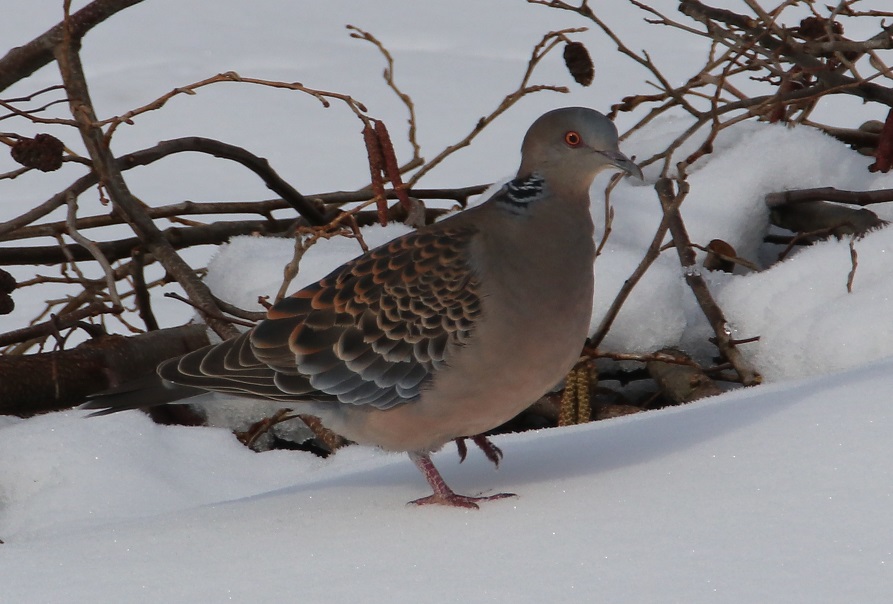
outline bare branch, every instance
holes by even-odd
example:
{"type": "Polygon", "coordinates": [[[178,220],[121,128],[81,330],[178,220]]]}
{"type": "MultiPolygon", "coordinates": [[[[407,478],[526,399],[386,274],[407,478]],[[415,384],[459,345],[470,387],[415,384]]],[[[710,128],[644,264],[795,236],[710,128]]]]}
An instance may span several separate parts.
{"type": "Polygon", "coordinates": [[[366,41],[376,46],[386,60],[387,66],[383,73],[384,80],[406,107],[409,114],[408,122],[409,128],[407,138],[413,150],[413,156],[406,166],[401,167],[401,172],[405,171],[409,166],[415,166],[422,162],[421,151],[416,136],[417,125],[414,104],[410,96],[402,91],[396,84],[394,77],[394,60],[391,54],[377,38],[370,33],[352,25],[347,25],[346,28],[351,31],[350,37],[366,41]]]}
{"type": "Polygon", "coordinates": [[[154,147],[155,152],[164,155],[187,151],[195,151],[238,162],[259,176],[270,189],[281,196],[283,200],[314,225],[322,225],[329,221],[326,216],[273,170],[266,159],[257,156],[242,148],[215,140],[201,137],[186,137],[162,142],[154,147]]]}
{"type": "Polygon", "coordinates": [[[696,268],[695,255],[679,212],[679,207],[687,194],[689,185],[684,181],[678,181],[678,192],[674,192],[672,180],[661,178],[654,187],[658,193],[681,264],[686,271],[685,278],[715,333],[717,347],[733,366],[738,373],[744,385],[753,385],[761,382],[761,376],[752,369],[734,345],[726,319],[710,293],[706,283],[696,268]]]}
{"type": "Polygon", "coordinates": [[[145,258],[143,252],[138,249],[134,249],[131,256],[132,258],[130,274],[133,281],[133,293],[138,313],[143,321],[148,331],[154,331],[159,329],[159,325],[152,310],[151,303],[151,298],[148,284],[146,283],[144,270],[145,264],[145,258]]]}
{"type": "MultiPolygon", "coordinates": [[[[195,277],[194,272],[177,254],[152,221],[142,209],[141,205],[131,194],[104,139],[101,129],[96,125],[97,119],[93,110],[83,72],[71,30],[72,24],[67,21],[63,31],[63,38],[54,51],[68,96],[73,116],[77,120],[82,137],[93,161],[94,168],[111,196],[116,207],[153,254],[178,281],[191,298],[204,308],[213,308],[214,304],[207,287],[195,277]]],[[[208,316],[208,324],[222,337],[230,337],[237,334],[233,326],[208,316]]]]}
{"type": "MultiPolygon", "coordinates": [[[[225,202],[194,202],[188,201],[157,207],[148,207],[144,210],[152,219],[173,218],[180,216],[231,214],[258,214],[272,221],[271,212],[291,207],[279,198],[259,201],[225,202]]],[[[13,241],[47,236],[51,237],[66,230],[65,221],[47,223],[30,226],[18,226],[17,223],[28,223],[45,214],[55,208],[47,208],[45,212],[27,213],[10,222],[0,224],[0,241],[13,241]]],[[[461,206],[467,205],[468,198],[480,194],[489,188],[490,183],[452,189],[414,189],[406,191],[412,198],[455,201],[461,206]]],[[[310,194],[305,196],[310,202],[335,206],[368,201],[371,195],[368,190],[310,194]]],[[[77,228],[83,230],[119,224],[125,222],[116,213],[77,218],[77,228]]],[[[434,218],[448,211],[435,208],[426,210],[426,221],[431,222],[434,218]]],[[[392,208],[389,212],[389,220],[403,220],[398,211],[392,208]]],[[[397,193],[392,190],[385,190],[386,199],[397,199],[397,193]]],[[[264,228],[261,222],[256,228],[276,232],[271,221],[268,228],[264,228]]],[[[360,220],[362,225],[368,224],[361,213],[360,220]]],[[[118,160],[121,165],[128,156],[123,156],[118,160]]],[[[67,194],[74,186],[55,196],[67,194]]]]}
{"type": "Polygon", "coordinates": [[[469,145],[476,136],[494,120],[526,95],[543,90],[549,90],[566,94],[568,90],[565,86],[533,85],[529,83],[535,68],[539,63],[559,42],[567,40],[567,34],[585,31],[585,28],[569,28],[547,33],[534,48],[518,89],[505,96],[496,109],[486,116],[480,118],[470,133],[458,142],[447,147],[415,173],[406,184],[410,188],[426,174],[454,152],[469,145]]]}
{"type": "Polygon", "coordinates": [[[661,253],[663,244],[669,229],[669,216],[665,213],[643,258],[630,277],[626,280],[600,323],[598,328],[590,338],[590,344],[591,348],[597,348],[606,336],[624,303],[650,266],[654,263],[661,253]]]}
{"type": "Polygon", "coordinates": [[[104,335],[85,342],[73,349],[40,354],[16,356],[0,355],[0,413],[26,416],[67,408],[84,401],[86,396],[115,385],[150,374],[160,362],[209,344],[205,327],[200,325],[187,325],[129,337],[104,335]]]}
{"type": "Polygon", "coordinates": [[[765,196],[765,202],[767,206],[772,207],[780,205],[795,204],[816,201],[830,201],[862,206],[893,201],[893,189],[884,189],[868,191],[854,191],[837,189],[833,187],[816,188],[792,190],[770,193],[765,196]]]}
{"type": "Polygon", "coordinates": [[[94,317],[104,314],[117,314],[121,312],[121,308],[114,308],[98,303],[94,303],[67,314],[56,317],[55,314],[50,321],[35,324],[28,327],[0,334],[0,347],[6,346],[34,338],[51,335],[63,329],[70,328],[87,318],[94,317]]]}
{"type": "Polygon", "coordinates": [[[113,307],[118,308],[122,307],[121,299],[117,291],[115,278],[113,268],[94,242],[90,240],[79,232],[76,225],[77,211],[77,203],[75,198],[72,194],[68,199],[67,231],[69,236],[86,249],[102,268],[106,276],[106,284],[113,307]]]}
{"type": "Polygon", "coordinates": [[[828,69],[824,63],[807,52],[803,45],[788,37],[781,39],[769,34],[763,23],[745,16],[726,10],[708,6],[697,0],[681,0],[679,8],[680,12],[705,25],[710,33],[724,39],[737,42],[729,31],[717,27],[716,22],[724,23],[741,31],[769,56],[777,53],[810,72],[827,86],[837,88],[846,93],[858,96],[866,100],[875,101],[893,107],[893,90],[872,83],[847,76],[837,71],[828,69]]]}
{"type": "Polygon", "coordinates": [[[92,28],[118,12],[141,2],[143,0],[96,0],[67,18],[66,23],[58,24],[37,38],[24,45],[12,48],[0,61],[0,91],[4,90],[16,82],[29,76],[53,60],[55,48],[61,43],[66,30],[71,40],[77,42],[92,28]]]}
{"type": "Polygon", "coordinates": [[[369,119],[365,114],[367,110],[364,104],[345,94],[320,90],[307,87],[300,83],[296,82],[291,83],[247,77],[243,77],[235,72],[231,71],[215,75],[194,83],[174,89],[145,105],[127,112],[123,115],[96,122],[97,126],[111,125],[106,135],[107,140],[111,138],[118,126],[123,123],[132,124],[133,118],[144,113],[162,108],[169,100],[181,94],[194,95],[198,89],[217,83],[245,83],[268,87],[302,92],[314,97],[326,108],[331,106],[329,99],[341,101],[365,124],[369,119]]]}

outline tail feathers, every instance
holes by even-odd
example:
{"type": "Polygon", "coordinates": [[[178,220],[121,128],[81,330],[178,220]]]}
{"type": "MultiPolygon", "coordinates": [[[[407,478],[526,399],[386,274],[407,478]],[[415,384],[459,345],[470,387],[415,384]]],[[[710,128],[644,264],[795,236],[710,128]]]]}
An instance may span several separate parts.
{"type": "Polygon", "coordinates": [[[122,411],[161,405],[196,396],[208,392],[203,389],[172,384],[154,373],[141,378],[127,382],[119,386],[90,396],[88,401],[78,408],[83,409],[96,409],[89,417],[106,415],[122,411]]]}

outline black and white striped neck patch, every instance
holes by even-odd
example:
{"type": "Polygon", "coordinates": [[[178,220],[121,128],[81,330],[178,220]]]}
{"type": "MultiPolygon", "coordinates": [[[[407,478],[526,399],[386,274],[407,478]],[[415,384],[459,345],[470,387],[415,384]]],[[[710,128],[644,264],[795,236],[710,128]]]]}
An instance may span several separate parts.
{"type": "Polygon", "coordinates": [[[545,179],[536,174],[531,174],[530,176],[517,178],[507,183],[495,200],[505,205],[518,210],[525,209],[533,202],[537,201],[543,197],[545,188],[545,179]]]}

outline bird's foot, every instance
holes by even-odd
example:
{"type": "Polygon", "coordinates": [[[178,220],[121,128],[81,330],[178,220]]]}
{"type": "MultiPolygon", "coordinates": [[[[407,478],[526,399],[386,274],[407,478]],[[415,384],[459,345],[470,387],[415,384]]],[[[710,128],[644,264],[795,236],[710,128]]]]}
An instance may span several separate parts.
{"type": "Polygon", "coordinates": [[[472,509],[479,509],[479,502],[489,501],[513,497],[518,497],[513,493],[502,493],[486,496],[472,496],[460,495],[450,490],[446,492],[437,493],[415,500],[409,502],[408,505],[431,505],[433,504],[472,509]]]}
{"type": "MultiPolygon", "coordinates": [[[[484,435],[477,435],[470,438],[474,443],[497,468],[503,456],[502,450],[494,444],[484,435]]],[[[468,437],[454,439],[456,444],[460,458],[460,463],[464,461],[467,455],[467,448],[465,441],[468,437]]]]}
{"type": "MultiPolygon", "coordinates": [[[[511,493],[501,493],[485,496],[466,496],[455,493],[446,483],[434,465],[427,453],[410,452],[409,456],[423,474],[433,491],[432,495],[409,502],[414,505],[430,505],[434,504],[475,509],[479,508],[478,502],[494,500],[517,496],[511,493]]],[[[477,437],[473,440],[477,443],[477,437]]]]}

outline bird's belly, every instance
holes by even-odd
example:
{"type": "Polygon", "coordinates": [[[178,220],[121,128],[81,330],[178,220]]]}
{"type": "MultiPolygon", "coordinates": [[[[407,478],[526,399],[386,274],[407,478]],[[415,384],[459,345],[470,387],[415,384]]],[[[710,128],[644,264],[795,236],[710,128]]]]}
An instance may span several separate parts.
{"type": "MultiPolygon", "coordinates": [[[[485,329],[496,329],[500,335],[486,350],[474,355],[466,355],[459,349],[447,368],[442,370],[418,400],[386,410],[341,407],[339,420],[331,428],[349,439],[362,443],[376,444],[384,449],[402,451],[433,451],[455,438],[483,433],[509,420],[528,407],[560,382],[579,357],[589,323],[589,313],[574,309],[562,308],[581,318],[577,322],[554,321],[554,315],[547,314],[536,319],[526,316],[523,323],[510,312],[500,319],[487,321],[485,329]],[[511,323],[512,329],[507,329],[501,322],[511,323]]],[[[584,296],[580,303],[590,305],[584,296]]],[[[477,336],[490,338],[489,334],[481,333],[477,336]]]]}

